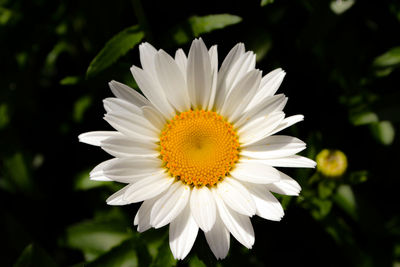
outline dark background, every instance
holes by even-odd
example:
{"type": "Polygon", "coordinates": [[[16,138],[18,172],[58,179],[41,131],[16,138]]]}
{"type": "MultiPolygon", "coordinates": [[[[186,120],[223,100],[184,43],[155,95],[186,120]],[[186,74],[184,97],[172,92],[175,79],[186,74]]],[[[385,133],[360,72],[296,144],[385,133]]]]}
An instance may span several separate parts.
{"type": "Polygon", "coordinates": [[[142,11],[139,1],[90,1],[0,0],[0,236],[1,266],[81,266],[85,264],[91,266],[174,266],[286,266],[398,266],[400,262],[400,220],[398,193],[400,186],[398,168],[400,101],[399,83],[400,47],[400,3],[396,1],[358,1],[342,14],[335,14],[329,1],[311,0],[277,0],[262,6],[259,1],[142,1],[142,11]],[[280,197],[287,213],[280,223],[253,218],[256,240],[253,250],[247,250],[231,237],[231,251],[225,260],[216,262],[201,232],[188,258],[177,263],[171,257],[168,246],[167,227],[138,235],[132,224],[138,204],[114,208],[105,204],[105,199],[119,188],[119,184],[89,181],[88,173],[95,165],[111,157],[96,148],[79,143],[77,136],[86,131],[111,129],[103,119],[102,99],[112,96],[107,84],[111,79],[126,83],[137,89],[129,70],[132,64],[140,66],[138,46],[135,46],[102,71],[87,75],[88,66],[111,38],[128,27],[139,23],[145,34],[144,40],[173,54],[179,46],[188,52],[191,40],[199,35],[193,28],[193,16],[203,17],[212,14],[228,14],[240,16],[240,22],[218,29],[202,32],[201,36],[208,47],[218,43],[219,62],[236,43],[241,42],[258,54],[257,65],[265,74],[280,66],[288,73],[279,91],[290,98],[285,110],[286,115],[305,114],[305,121],[285,131],[304,140],[308,146],[303,155],[313,158],[324,148],[339,149],[347,155],[348,169],[341,178],[325,178],[316,170],[284,170],[302,184],[303,190],[299,197],[280,197]],[[175,36],[181,30],[185,38],[175,36]]]}

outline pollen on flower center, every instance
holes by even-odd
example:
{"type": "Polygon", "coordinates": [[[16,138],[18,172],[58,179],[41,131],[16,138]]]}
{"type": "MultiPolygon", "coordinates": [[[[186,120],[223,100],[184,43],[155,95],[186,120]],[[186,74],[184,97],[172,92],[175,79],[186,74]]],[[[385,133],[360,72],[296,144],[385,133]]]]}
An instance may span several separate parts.
{"type": "Polygon", "coordinates": [[[197,111],[190,110],[181,113],[168,122],[162,132],[160,137],[161,157],[165,166],[171,175],[186,184],[199,187],[204,186],[211,186],[215,185],[227,175],[237,161],[239,156],[239,146],[238,137],[232,125],[214,111],[195,110],[197,111]]]}

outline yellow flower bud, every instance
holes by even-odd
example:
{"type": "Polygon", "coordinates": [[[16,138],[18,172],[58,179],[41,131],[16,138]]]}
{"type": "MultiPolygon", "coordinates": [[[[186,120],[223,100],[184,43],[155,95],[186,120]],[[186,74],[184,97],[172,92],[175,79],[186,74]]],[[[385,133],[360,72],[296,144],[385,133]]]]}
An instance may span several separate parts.
{"type": "Polygon", "coordinates": [[[347,158],[345,154],[341,151],[339,150],[334,150],[324,149],[317,155],[316,159],[317,165],[317,170],[322,174],[327,177],[335,178],[338,177],[342,176],[345,172],[347,168],[347,158]]]}

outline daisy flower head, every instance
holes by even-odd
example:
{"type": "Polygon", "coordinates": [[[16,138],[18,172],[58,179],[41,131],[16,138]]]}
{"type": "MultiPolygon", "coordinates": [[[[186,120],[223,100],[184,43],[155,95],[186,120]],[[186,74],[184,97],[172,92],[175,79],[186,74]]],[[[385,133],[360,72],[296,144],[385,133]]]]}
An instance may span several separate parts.
{"type": "Polygon", "coordinates": [[[108,83],[115,97],[104,99],[105,119],[116,131],[97,131],[80,134],[80,142],[98,146],[114,157],[96,166],[90,173],[91,180],[114,181],[128,184],[107,199],[108,205],[123,205],[143,201],[134,219],[134,224],[140,232],[169,225],[169,244],[175,259],[184,259],[191,249],[200,228],[217,260],[225,258],[230,248],[230,234],[249,249],[254,245],[255,237],[250,218],[254,215],[270,220],[279,221],[284,214],[283,208],[271,192],[287,195],[298,195],[301,189],[298,183],[274,167],[315,167],[315,162],[295,154],[306,148],[305,143],[294,137],[274,134],[304,119],[302,115],[286,117],[283,110],[288,98],[281,94],[275,94],[285,75],[283,70],[277,68],[263,77],[261,71],[255,68],[255,53],[246,50],[242,42],[233,47],[218,69],[217,46],[212,46],[209,50],[201,39],[196,39],[192,43],[187,57],[182,49],[177,50],[174,58],[161,49],[157,50],[147,42],[139,46],[142,69],[133,65],[131,71],[143,95],[125,85],[115,81],[108,83]]]}

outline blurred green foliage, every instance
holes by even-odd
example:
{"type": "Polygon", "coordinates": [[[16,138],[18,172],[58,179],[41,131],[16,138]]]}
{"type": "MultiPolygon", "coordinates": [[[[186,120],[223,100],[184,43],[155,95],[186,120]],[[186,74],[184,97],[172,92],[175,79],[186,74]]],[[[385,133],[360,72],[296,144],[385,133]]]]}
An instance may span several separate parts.
{"type": "Polygon", "coordinates": [[[400,3],[396,1],[321,1],[317,0],[203,1],[190,3],[183,1],[96,1],[0,0],[0,69],[0,206],[1,266],[276,266],[398,266],[400,262],[400,210],[397,197],[400,184],[398,169],[400,104],[400,3]],[[303,154],[311,158],[324,148],[339,149],[346,153],[349,165],[346,173],[341,178],[327,178],[315,170],[289,169],[283,170],[299,181],[303,189],[299,197],[278,196],[287,214],[280,223],[252,218],[257,240],[252,250],[245,249],[231,237],[231,251],[225,260],[216,262],[201,232],[188,258],[182,261],[174,260],[168,246],[167,227],[138,234],[132,222],[139,204],[122,207],[109,207],[104,200],[121,186],[116,183],[89,181],[88,171],[103,160],[111,158],[97,149],[78,143],[77,137],[81,132],[111,128],[102,120],[102,99],[112,95],[106,84],[111,80],[117,80],[138,89],[128,70],[132,64],[139,65],[138,43],[148,41],[172,54],[180,46],[187,52],[192,39],[201,36],[208,46],[218,44],[219,62],[238,41],[257,53],[257,65],[264,73],[281,66],[288,74],[280,90],[290,98],[285,111],[288,115],[300,113],[305,115],[305,121],[285,131],[306,141],[308,148],[303,154]]]}

